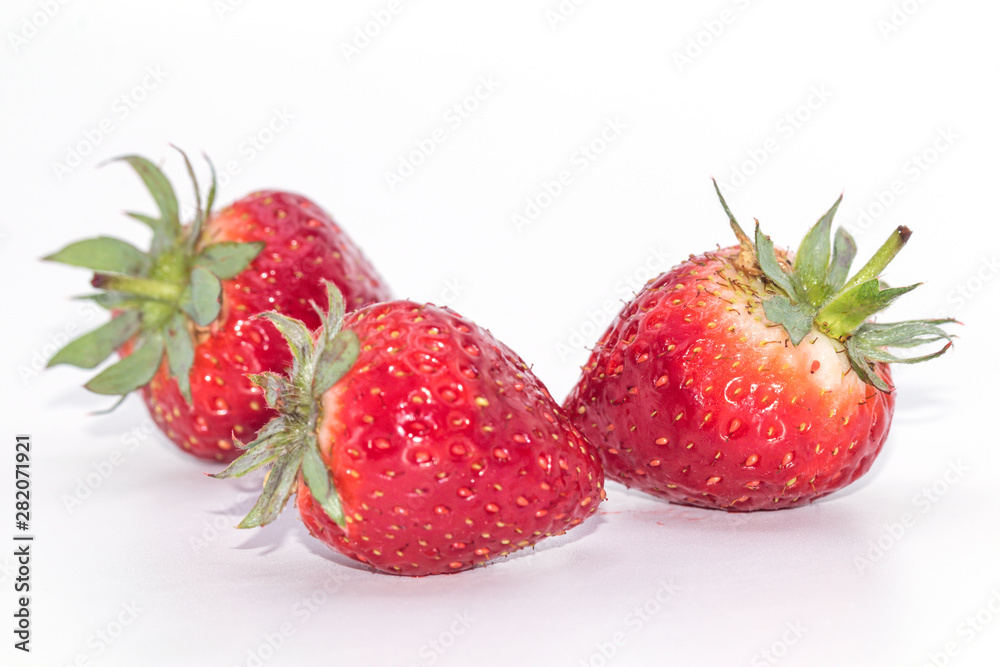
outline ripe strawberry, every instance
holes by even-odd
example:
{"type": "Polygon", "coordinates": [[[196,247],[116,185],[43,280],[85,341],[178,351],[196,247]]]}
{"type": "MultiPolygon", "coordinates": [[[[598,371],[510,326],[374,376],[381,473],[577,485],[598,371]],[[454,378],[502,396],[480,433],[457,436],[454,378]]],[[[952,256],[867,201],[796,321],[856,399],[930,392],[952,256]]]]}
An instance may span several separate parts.
{"type": "Polygon", "coordinates": [[[313,340],[303,323],[275,314],[265,314],[288,339],[296,358],[288,379],[268,372],[253,377],[282,415],[264,427],[244,455],[216,477],[235,477],[272,463],[263,494],[239,527],[262,526],[276,517],[296,490],[299,513],[311,533],[332,548],[383,572],[416,576],[460,571],[535,544],[550,535],[563,533],[594,513],[603,496],[603,474],[595,451],[570,424],[569,419],[522,360],[487,331],[447,309],[402,300],[368,306],[343,319],[343,305],[335,286],[328,285],[331,310],[313,340]]]}
{"type": "MultiPolygon", "coordinates": [[[[92,379],[86,387],[99,394],[124,395],[138,388],[159,427],[181,448],[200,458],[230,461],[240,454],[232,439],[251,436],[276,414],[266,406],[260,390],[245,375],[282,369],[292,362],[288,347],[269,322],[252,317],[264,311],[276,310],[304,320],[313,329],[321,323],[309,303],[326,299],[321,280],[330,279],[343,289],[352,308],[391,298],[381,279],[350,239],[318,206],[300,195],[277,191],[256,192],[212,215],[215,192],[214,174],[204,214],[197,180],[194,184],[199,209],[192,225],[180,225],[176,196],[168,180],[156,166],[141,157],[121,157],[141,176],[160,209],[160,219],[128,213],[153,229],[152,249],[147,254],[121,240],[105,237],[76,242],[45,259],[96,270],[92,285],[106,291],[87,297],[112,310],[113,320],[67,345],[49,361],[49,366],[64,363],[92,369],[118,349],[124,358],[92,379]]],[[[192,181],[195,174],[184,156],[192,181]]]]}
{"type": "Polygon", "coordinates": [[[901,226],[854,278],[846,279],[857,247],[845,229],[837,230],[831,262],[830,227],[840,200],[811,228],[795,255],[777,250],[757,225],[755,245],[741,229],[718,193],[740,245],[699,255],[652,280],[622,311],[598,343],[565,405],[580,430],[599,448],[608,477],[677,503],[739,511],[792,507],[822,497],[858,479],[869,469],[887,437],[895,400],[887,362],[911,363],[937,357],[952,344],[920,357],[905,359],[886,351],[886,347],[909,347],[952,338],[938,326],[952,320],[914,321],[878,325],[867,319],[916,286],[888,289],[881,287],[878,275],[910,237],[909,230],[901,226]]]}

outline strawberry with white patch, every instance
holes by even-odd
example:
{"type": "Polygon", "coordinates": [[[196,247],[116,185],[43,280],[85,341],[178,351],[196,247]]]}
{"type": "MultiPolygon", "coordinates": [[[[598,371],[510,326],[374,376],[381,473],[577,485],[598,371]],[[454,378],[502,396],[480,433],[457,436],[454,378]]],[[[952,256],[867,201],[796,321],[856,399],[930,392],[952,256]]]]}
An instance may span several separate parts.
{"type": "Polygon", "coordinates": [[[939,327],[951,319],[878,324],[867,319],[913,287],[883,289],[877,276],[909,238],[909,230],[901,226],[857,274],[847,280],[856,244],[843,228],[837,232],[831,253],[830,227],[840,200],[815,224],[794,256],[775,248],[757,225],[755,243],[741,229],[718,194],[741,245],[696,256],[651,281],[623,310],[598,342],[566,404],[579,429],[599,448],[608,477],[677,503],[739,511],[793,507],[831,493],[866,473],[886,440],[895,402],[888,362],[916,362],[939,356],[951,343],[925,356],[904,359],[887,351],[886,347],[909,347],[952,338],[939,327]]]}

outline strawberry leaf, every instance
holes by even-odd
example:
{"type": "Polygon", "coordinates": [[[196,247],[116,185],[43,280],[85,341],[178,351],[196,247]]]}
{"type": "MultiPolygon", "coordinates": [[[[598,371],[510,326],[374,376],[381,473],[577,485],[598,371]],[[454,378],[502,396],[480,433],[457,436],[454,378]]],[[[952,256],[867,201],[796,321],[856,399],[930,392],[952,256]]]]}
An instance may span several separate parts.
{"type": "Polygon", "coordinates": [[[155,257],[169,247],[168,235],[164,228],[164,224],[160,219],[140,213],[126,211],[126,215],[148,226],[153,232],[153,236],[150,250],[150,254],[155,257]]]}
{"type": "MultiPolygon", "coordinates": [[[[190,374],[194,341],[189,335],[187,317],[200,327],[208,326],[220,316],[222,301],[222,280],[233,277],[245,268],[263,249],[265,243],[220,243],[204,247],[203,228],[211,213],[217,189],[214,166],[208,161],[213,177],[204,210],[201,204],[203,198],[191,163],[186,154],[178,148],[195,190],[196,216],[190,227],[182,228],[176,192],[161,170],[146,158],[130,155],[116,159],[128,164],[139,176],[151,194],[159,211],[159,217],[133,212],[126,214],[149,227],[153,234],[150,251],[146,254],[122,240],[104,236],[73,243],[44,259],[94,270],[91,285],[103,292],[82,297],[110,310],[130,313],[68,345],[53,357],[49,365],[66,363],[93,369],[127,339],[151,340],[155,337],[167,355],[167,362],[185,400],[191,401],[190,374]]],[[[131,385],[143,355],[154,356],[151,347],[141,354],[136,350],[136,359],[113,367],[87,385],[103,392],[114,392],[131,385]]]]}
{"type": "Polygon", "coordinates": [[[121,395],[126,394],[147,384],[155,374],[160,365],[164,351],[164,343],[162,337],[158,335],[151,335],[130,355],[101,372],[84,386],[95,393],[111,395],[121,395]]]}
{"type": "Polygon", "coordinates": [[[246,445],[240,444],[240,449],[248,449],[265,440],[274,439],[276,444],[286,449],[293,447],[296,439],[301,428],[301,424],[297,424],[282,414],[270,421],[258,431],[253,442],[246,445]]]}
{"type": "Polygon", "coordinates": [[[714,177],[712,180],[715,191],[720,202],[729,220],[730,226],[737,238],[740,244],[740,251],[736,263],[739,268],[749,274],[759,273],[759,265],[757,260],[756,251],[754,244],[736,220],[724,198],[714,177]]]}
{"type": "Polygon", "coordinates": [[[203,156],[209,166],[211,177],[211,184],[207,196],[206,201],[205,216],[206,220],[211,217],[211,215],[217,191],[217,177],[214,165],[207,155],[203,153],[203,156]]]}
{"type": "Polygon", "coordinates": [[[244,454],[234,461],[224,470],[208,476],[219,479],[238,478],[272,463],[287,452],[287,446],[280,438],[268,437],[258,437],[255,442],[248,446],[244,454]]]}
{"type": "Polygon", "coordinates": [[[911,231],[904,226],[899,226],[867,263],[848,281],[849,272],[857,251],[856,242],[846,230],[838,229],[830,250],[830,232],[833,218],[842,200],[838,198],[830,208],[811,228],[797,250],[790,274],[779,260],[769,237],[763,234],[758,223],[755,230],[755,247],[748,254],[748,242],[715,183],[715,189],[740,244],[739,254],[731,260],[734,268],[747,277],[767,279],[769,293],[776,287],[782,293],[762,301],[764,312],[769,320],[784,327],[792,342],[797,346],[814,327],[844,344],[852,367],[862,380],[882,391],[893,390],[872,367],[875,362],[915,363],[938,357],[951,346],[952,336],[938,326],[955,320],[910,321],[891,324],[867,323],[868,318],[887,307],[898,297],[916,288],[918,284],[892,289],[880,280],[880,274],[907,242],[911,231]],[[948,342],[933,353],[910,357],[901,357],[884,349],[888,347],[908,348],[944,340],[948,342]]]}
{"type": "Polygon", "coordinates": [[[60,364],[67,364],[88,369],[94,368],[106,359],[117,349],[138,332],[140,328],[140,315],[134,311],[127,311],[98,328],[72,341],[54,354],[47,364],[47,368],[60,364]]]}
{"type": "Polygon", "coordinates": [[[248,528],[261,526],[271,522],[280,514],[294,490],[297,483],[302,461],[303,454],[300,450],[296,452],[289,452],[284,456],[276,459],[269,473],[261,496],[247,515],[238,525],[239,528],[248,528]]]}
{"type": "Polygon", "coordinates": [[[839,228],[835,234],[833,256],[826,278],[826,295],[832,295],[838,292],[844,285],[849,274],[850,267],[856,255],[857,247],[853,237],[843,228],[839,228]]]}
{"type": "Polygon", "coordinates": [[[264,397],[267,404],[273,408],[277,408],[279,398],[285,392],[290,390],[290,385],[284,377],[272,372],[262,372],[264,373],[248,375],[248,378],[255,384],[264,390],[264,397]]]}
{"type": "Polygon", "coordinates": [[[863,340],[865,345],[871,347],[889,346],[894,347],[912,347],[942,340],[951,340],[955,337],[943,330],[940,325],[957,323],[957,319],[915,320],[892,323],[880,323],[868,322],[864,324],[853,335],[859,340],[863,340]]]}
{"type": "Polygon", "coordinates": [[[157,218],[136,212],[125,212],[126,215],[148,226],[155,234],[162,226],[161,221],[157,218]]]}
{"type": "Polygon", "coordinates": [[[320,396],[336,383],[356,362],[360,349],[360,343],[356,334],[350,330],[343,330],[330,340],[319,355],[312,384],[313,395],[320,396]]]}
{"type": "Polygon", "coordinates": [[[259,315],[272,322],[289,344],[295,358],[286,378],[269,372],[249,376],[252,381],[263,389],[268,404],[279,410],[280,414],[260,430],[254,443],[246,448],[246,452],[217,477],[239,476],[271,462],[272,466],[261,497],[239,527],[245,528],[263,525],[273,520],[282,510],[301,477],[329,518],[344,526],[343,510],[328,467],[319,453],[317,434],[323,394],[356,363],[360,345],[356,332],[339,329],[344,316],[344,299],[332,282],[325,281],[330,307],[329,311],[320,313],[323,324],[313,337],[302,321],[272,312],[259,315]]]}
{"type": "Polygon", "coordinates": [[[180,306],[192,319],[195,323],[201,326],[207,326],[218,317],[221,307],[221,296],[222,288],[218,277],[205,268],[196,266],[191,272],[191,280],[188,290],[186,290],[180,306]]]}
{"type": "Polygon", "coordinates": [[[306,363],[313,346],[312,336],[305,324],[298,320],[273,312],[267,312],[256,316],[272,322],[288,343],[293,355],[294,361],[293,374],[306,363]]]}
{"type": "Polygon", "coordinates": [[[346,305],[343,295],[333,282],[329,281],[325,281],[325,288],[328,298],[328,309],[326,313],[314,302],[311,304],[324,324],[323,330],[328,339],[333,337],[341,331],[346,310],[346,305]]]}
{"type": "Polygon", "coordinates": [[[178,147],[171,144],[182,156],[188,174],[193,184],[196,203],[196,212],[195,217],[187,231],[187,236],[186,241],[188,253],[193,252],[201,233],[205,219],[201,201],[201,191],[192,165],[186,153],[178,147]]]}
{"type": "Polygon", "coordinates": [[[166,328],[166,333],[164,340],[170,372],[177,382],[180,391],[184,399],[189,405],[192,401],[190,375],[194,359],[194,348],[191,336],[187,329],[186,323],[181,313],[175,313],[166,328]]]}
{"type": "Polygon", "coordinates": [[[793,273],[799,288],[799,298],[816,308],[821,307],[831,294],[827,292],[827,279],[830,260],[830,234],[833,218],[843,198],[839,197],[829,210],[820,218],[804,237],[795,255],[793,266],[793,273]]]}
{"type": "Polygon", "coordinates": [[[857,347],[852,341],[852,339],[848,339],[845,345],[848,357],[852,368],[861,379],[866,383],[885,393],[891,392],[892,388],[875,372],[868,360],[864,358],[864,354],[857,347]]]}
{"type": "Polygon", "coordinates": [[[814,314],[814,310],[803,304],[794,304],[788,298],[781,296],[776,296],[763,301],[763,307],[766,315],[769,320],[784,327],[794,345],[798,345],[812,329],[814,314]]]}
{"type": "Polygon", "coordinates": [[[913,357],[902,357],[881,349],[859,348],[866,358],[871,361],[878,361],[888,363],[900,363],[909,364],[918,363],[939,357],[947,351],[953,344],[949,342],[934,352],[913,357]]]}
{"type": "Polygon", "coordinates": [[[343,511],[339,496],[335,489],[326,465],[321,459],[315,437],[313,434],[304,448],[302,467],[303,478],[309,488],[310,492],[328,516],[339,525],[343,527],[345,523],[343,511]]]}
{"type": "Polygon", "coordinates": [[[758,223],[755,230],[757,259],[762,272],[769,280],[783,291],[790,298],[795,298],[797,294],[792,277],[784,269],[778,261],[776,257],[773,244],[770,238],[763,234],[758,223]]]}
{"type": "Polygon", "coordinates": [[[122,394],[110,407],[100,410],[92,411],[90,414],[93,416],[97,416],[109,414],[115,410],[125,401],[128,396],[127,394],[122,394]]]}
{"type": "Polygon", "coordinates": [[[913,364],[935,358],[944,353],[952,344],[953,336],[937,325],[952,323],[956,320],[944,319],[943,320],[909,321],[894,323],[863,323],[850,339],[854,349],[868,360],[885,362],[913,364]],[[886,348],[890,347],[901,348],[911,348],[943,340],[948,342],[935,352],[913,357],[902,357],[889,352],[886,348]]]}
{"type": "Polygon", "coordinates": [[[221,279],[229,279],[239,274],[258,256],[265,246],[265,242],[220,242],[206,247],[195,257],[194,264],[211,272],[221,279]]]}
{"type": "MultiPolygon", "coordinates": [[[[153,227],[155,236],[160,238],[154,238],[154,249],[160,249],[174,247],[181,238],[181,226],[178,213],[178,202],[172,186],[161,170],[148,160],[139,156],[130,155],[116,158],[117,161],[123,161],[129,164],[140,177],[152,196],[160,212],[160,221],[153,227]]],[[[151,218],[143,222],[152,222],[151,218]]]]}
{"type": "Polygon", "coordinates": [[[102,236],[73,243],[54,253],[43,258],[45,260],[91,269],[95,271],[102,271],[134,275],[146,275],[151,265],[150,257],[129,243],[115,238],[102,236]]]}

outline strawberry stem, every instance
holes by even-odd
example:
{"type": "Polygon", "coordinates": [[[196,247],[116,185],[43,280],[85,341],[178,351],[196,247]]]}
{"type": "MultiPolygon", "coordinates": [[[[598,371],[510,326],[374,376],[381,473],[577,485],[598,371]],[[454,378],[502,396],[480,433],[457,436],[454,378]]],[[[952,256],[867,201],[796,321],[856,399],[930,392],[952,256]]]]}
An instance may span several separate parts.
{"type": "Polygon", "coordinates": [[[906,226],[899,226],[868,262],[847,283],[839,292],[838,296],[847,292],[862,283],[878,277],[908,241],[912,232],[906,226]]]}
{"type": "Polygon", "coordinates": [[[836,339],[843,340],[850,335],[871,315],[885,308],[898,296],[916,287],[915,285],[904,288],[882,289],[877,280],[882,272],[908,241],[911,232],[906,226],[901,226],[896,229],[868,262],[830,299],[816,312],[815,319],[820,328],[836,339]]]}
{"type": "Polygon", "coordinates": [[[93,287],[132,295],[163,302],[175,304],[179,302],[183,292],[183,286],[176,283],[149,278],[97,273],[91,281],[93,287]]]}

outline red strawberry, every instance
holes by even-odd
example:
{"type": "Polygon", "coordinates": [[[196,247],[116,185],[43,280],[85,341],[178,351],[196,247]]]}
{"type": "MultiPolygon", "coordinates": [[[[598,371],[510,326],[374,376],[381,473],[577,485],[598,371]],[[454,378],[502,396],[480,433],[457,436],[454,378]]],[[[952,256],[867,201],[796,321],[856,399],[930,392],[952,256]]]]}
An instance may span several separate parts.
{"type": "Polygon", "coordinates": [[[755,245],[740,228],[718,193],[741,245],[699,255],[651,281],[623,310],[597,344],[566,404],[580,430],[599,448],[608,477],[677,503],[739,511],[792,507],[822,497],[856,480],[869,469],[887,437],[895,400],[887,362],[914,362],[936,357],[952,344],[924,356],[902,359],[886,351],[886,347],[909,347],[952,338],[938,326],[952,320],[875,324],[867,319],[916,286],[884,289],[877,276],[908,239],[910,231],[902,226],[852,279],[846,280],[856,244],[842,228],[836,234],[831,262],[830,227],[840,200],[810,230],[794,257],[774,247],[757,225],[755,245]]]}
{"type": "Polygon", "coordinates": [[[445,308],[399,300],[363,308],[344,319],[336,287],[330,286],[329,302],[334,306],[313,341],[303,323],[274,314],[265,315],[285,334],[297,357],[288,379],[267,372],[254,378],[282,415],[264,427],[243,456],[217,477],[238,476],[273,462],[262,496],[239,527],[261,526],[275,518],[295,490],[300,515],[312,534],[329,546],[384,573],[419,575],[457,572],[511,553],[572,528],[594,513],[603,496],[603,474],[595,453],[522,360],[489,332],[445,308]]]}
{"type": "Polygon", "coordinates": [[[214,181],[208,195],[206,214],[202,213],[197,181],[198,213],[193,224],[181,227],[174,190],[161,171],[143,157],[121,157],[138,172],[160,207],[160,220],[129,213],[153,229],[152,251],[145,253],[120,240],[104,237],[74,243],[46,259],[97,270],[92,284],[107,291],[88,297],[113,310],[115,316],[109,323],[67,345],[49,361],[50,367],[61,362],[92,369],[118,348],[125,357],[85,385],[99,394],[124,395],[138,388],[157,424],[180,447],[201,458],[230,461],[239,455],[232,438],[250,437],[275,415],[246,374],[281,370],[292,362],[288,347],[269,322],[252,317],[264,311],[276,310],[303,320],[312,329],[321,323],[310,303],[325,304],[324,279],[336,282],[353,308],[391,297],[382,280],[344,232],[316,205],[300,195],[277,191],[254,192],[213,215],[214,181]]]}

